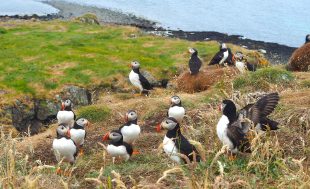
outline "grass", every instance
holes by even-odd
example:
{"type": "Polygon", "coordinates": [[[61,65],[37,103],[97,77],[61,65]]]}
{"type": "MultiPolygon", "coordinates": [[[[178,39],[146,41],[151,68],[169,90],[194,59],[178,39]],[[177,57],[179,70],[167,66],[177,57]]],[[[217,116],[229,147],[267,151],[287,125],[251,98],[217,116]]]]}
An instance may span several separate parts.
{"type": "Polygon", "coordinates": [[[105,106],[91,105],[89,106],[84,106],[80,108],[79,109],[77,112],[77,116],[81,118],[86,118],[90,121],[93,122],[97,122],[104,121],[110,114],[111,113],[109,108],[105,106]]]}
{"type": "Polygon", "coordinates": [[[255,72],[249,72],[236,78],[233,82],[234,88],[238,90],[243,89],[259,89],[264,90],[269,89],[271,83],[272,84],[276,84],[284,86],[288,86],[294,79],[294,77],[291,72],[285,70],[280,68],[274,67],[268,67],[266,68],[262,68],[255,72]]]}
{"type": "Polygon", "coordinates": [[[0,55],[0,84],[14,96],[25,94],[32,96],[46,96],[60,89],[64,85],[69,83],[88,87],[104,83],[117,73],[126,78],[129,71],[128,64],[133,60],[141,61],[142,69],[149,71],[159,79],[173,76],[176,72],[176,65],[186,65],[189,57],[187,53],[187,48],[193,46],[197,48],[206,61],[218,50],[218,45],[214,42],[191,42],[175,39],[169,39],[145,34],[136,28],[123,26],[103,26],[93,25],[76,22],[53,21],[45,22],[26,22],[11,21],[0,23],[0,38],[1,42],[0,46],[1,50],[0,55]],[[132,34],[136,35],[133,39],[132,34]]]}

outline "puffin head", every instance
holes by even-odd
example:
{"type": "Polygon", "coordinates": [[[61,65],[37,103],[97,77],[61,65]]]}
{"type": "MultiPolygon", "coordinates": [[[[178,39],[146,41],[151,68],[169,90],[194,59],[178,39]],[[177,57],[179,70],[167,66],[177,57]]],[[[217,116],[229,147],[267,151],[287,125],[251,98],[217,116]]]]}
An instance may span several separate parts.
{"type": "Polygon", "coordinates": [[[126,118],[126,122],[131,121],[137,120],[138,116],[136,111],[134,110],[130,110],[126,113],[125,120],[126,118]]]}
{"type": "Polygon", "coordinates": [[[166,130],[172,130],[178,127],[179,127],[178,121],[174,118],[172,117],[168,117],[170,118],[166,118],[161,122],[162,123],[158,125],[156,129],[158,133],[159,131],[160,133],[161,128],[165,129],[166,130]]]}
{"type": "Polygon", "coordinates": [[[90,122],[86,119],[84,118],[80,118],[75,122],[80,126],[81,126],[85,128],[85,127],[89,127],[90,126],[90,122]]]}
{"type": "Polygon", "coordinates": [[[189,48],[188,50],[191,55],[195,54],[198,55],[198,50],[194,48],[189,48]]]}
{"type": "Polygon", "coordinates": [[[170,100],[171,101],[171,105],[181,105],[181,100],[179,96],[172,96],[170,100]]]}
{"type": "Polygon", "coordinates": [[[310,42],[310,35],[309,33],[306,37],[305,43],[306,43],[310,42]]]}
{"type": "Polygon", "coordinates": [[[64,101],[63,100],[61,110],[65,110],[65,109],[70,107],[71,108],[72,103],[70,99],[68,99],[64,101]]]}
{"type": "Polygon", "coordinates": [[[140,63],[137,61],[132,61],[131,64],[132,69],[138,69],[140,67],[140,63]]]}
{"type": "Polygon", "coordinates": [[[231,117],[236,115],[236,107],[233,101],[231,100],[226,99],[225,101],[224,99],[219,107],[219,110],[223,112],[223,115],[226,115],[227,117],[231,117]]]}
{"type": "Polygon", "coordinates": [[[221,43],[220,46],[220,50],[226,50],[227,49],[227,45],[225,43],[221,43]]]}
{"type": "Polygon", "coordinates": [[[104,141],[110,140],[114,142],[118,142],[122,140],[123,138],[123,137],[120,131],[118,130],[114,130],[110,132],[109,132],[104,135],[103,140],[104,141]]]}
{"type": "Polygon", "coordinates": [[[240,61],[243,60],[244,55],[243,54],[242,52],[238,51],[237,51],[234,56],[236,60],[240,61]]]}
{"type": "Polygon", "coordinates": [[[66,125],[61,124],[59,125],[58,126],[56,130],[57,134],[57,136],[64,137],[69,137],[69,138],[71,137],[70,132],[70,131],[69,127],[64,126],[66,125]]]}

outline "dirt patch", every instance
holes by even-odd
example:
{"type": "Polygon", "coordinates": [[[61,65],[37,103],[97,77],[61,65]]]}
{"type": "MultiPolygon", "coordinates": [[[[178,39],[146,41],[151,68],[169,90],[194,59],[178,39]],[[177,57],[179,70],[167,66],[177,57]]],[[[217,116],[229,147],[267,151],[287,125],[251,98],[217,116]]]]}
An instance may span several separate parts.
{"type": "Polygon", "coordinates": [[[178,77],[177,82],[177,88],[181,91],[183,91],[189,93],[200,92],[209,89],[211,86],[220,81],[224,79],[223,78],[227,77],[231,78],[239,72],[233,67],[227,67],[223,68],[214,66],[210,66],[205,69],[200,71],[197,75],[192,75],[188,72],[183,73],[182,75],[178,77]]]}

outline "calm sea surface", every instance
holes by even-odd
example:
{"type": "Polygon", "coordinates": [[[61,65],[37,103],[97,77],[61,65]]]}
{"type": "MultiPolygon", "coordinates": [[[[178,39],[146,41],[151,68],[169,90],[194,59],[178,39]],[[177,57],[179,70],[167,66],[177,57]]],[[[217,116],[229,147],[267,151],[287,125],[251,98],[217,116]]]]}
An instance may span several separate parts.
{"type": "MultiPolygon", "coordinates": [[[[81,4],[107,8],[137,15],[158,22],[160,26],[173,29],[181,29],[187,31],[216,31],[231,34],[239,34],[251,39],[273,42],[297,47],[304,43],[304,39],[306,34],[310,33],[310,12],[308,8],[308,0],[297,0],[293,1],[275,0],[259,0],[254,1],[244,0],[65,0],[67,1],[81,4]]],[[[0,0],[0,14],[17,14],[36,13],[38,14],[51,13],[58,11],[53,8],[33,0],[0,0]]]]}

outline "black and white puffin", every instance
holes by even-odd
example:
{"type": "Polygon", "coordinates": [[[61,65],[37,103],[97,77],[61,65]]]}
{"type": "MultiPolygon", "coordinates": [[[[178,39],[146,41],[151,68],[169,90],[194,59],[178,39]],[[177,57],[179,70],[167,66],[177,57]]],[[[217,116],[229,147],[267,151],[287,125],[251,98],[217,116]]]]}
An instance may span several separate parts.
{"type": "Polygon", "coordinates": [[[189,61],[189,67],[191,75],[195,75],[198,74],[200,69],[202,65],[202,62],[198,56],[198,52],[197,49],[193,48],[189,48],[189,51],[191,55],[191,57],[189,61]]]}
{"type": "Polygon", "coordinates": [[[256,71],[256,67],[258,67],[254,64],[250,64],[245,58],[244,60],[244,56],[242,52],[236,52],[234,56],[235,61],[235,65],[238,70],[242,73],[244,73],[246,70],[254,72],[256,71]]]}
{"type": "Polygon", "coordinates": [[[145,94],[147,95],[149,94],[149,90],[152,90],[153,88],[151,84],[149,82],[140,72],[140,63],[136,61],[132,61],[131,64],[132,69],[129,75],[129,79],[132,84],[133,85],[138,88],[139,88],[141,94],[145,94]]]}
{"type": "Polygon", "coordinates": [[[309,33],[306,37],[305,44],[309,42],[310,42],[310,35],[309,33]]]}
{"type": "Polygon", "coordinates": [[[69,162],[72,164],[75,162],[77,154],[77,147],[72,139],[71,140],[70,133],[70,129],[64,125],[59,125],[57,129],[56,128],[57,136],[53,141],[52,147],[57,161],[59,162],[60,161],[63,159],[64,161],[69,162]]]}
{"type": "Polygon", "coordinates": [[[167,131],[163,141],[163,148],[166,154],[174,161],[180,164],[180,163],[185,162],[178,154],[182,154],[188,157],[190,161],[194,161],[194,156],[193,152],[194,152],[196,156],[196,160],[198,163],[201,159],[199,154],[195,147],[182,135],[179,123],[178,122],[175,118],[171,117],[170,117],[163,120],[162,123],[157,126],[157,132],[160,132],[161,128],[166,129],[167,131]]]}
{"type": "Polygon", "coordinates": [[[113,161],[115,157],[120,157],[124,159],[125,161],[129,160],[129,159],[133,153],[133,149],[131,145],[123,141],[123,137],[122,133],[118,130],[114,130],[104,135],[103,140],[104,141],[110,140],[110,142],[107,147],[107,149],[106,149],[109,155],[113,157],[113,161]]]}
{"type": "Polygon", "coordinates": [[[125,119],[126,119],[126,123],[122,126],[119,129],[123,136],[123,141],[129,144],[133,144],[135,140],[139,137],[141,131],[140,127],[137,123],[137,119],[138,117],[137,112],[133,110],[129,110],[126,114],[125,119]]]}
{"type": "Polygon", "coordinates": [[[171,104],[169,109],[168,112],[168,117],[172,117],[176,119],[179,123],[181,123],[185,115],[185,110],[183,106],[182,108],[182,103],[180,97],[178,96],[172,96],[170,100],[171,104]]]}
{"type": "Polygon", "coordinates": [[[218,64],[219,65],[224,66],[224,64],[227,60],[229,56],[229,54],[230,54],[228,49],[225,43],[222,43],[220,46],[220,51],[216,53],[214,57],[211,60],[209,64],[210,65],[214,65],[218,64]]]}
{"type": "Polygon", "coordinates": [[[223,114],[218,123],[216,128],[218,136],[223,145],[227,145],[232,153],[237,153],[239,150],[245,152],[250,152],[250,144],[247,137],[248,132],[250,128],[250,124],[243,124],[245,123],[243,119],[246,118],[252,121],[257,131],[265,131],[268,127],[272,130],[278,129],[278,123],[266,117],[271,113],[272,113],[278,103],[279,99],[278,93],[271,93],[259,99],[255,104],[250,104],[246,106],[237,113],[236,107],[233,101],[229,100],[223,100],[220,109],[223,113],[223,114]]]}
{"type": "Polygon", "coordinates": [[[58,124],[63,124],[68,125],[71,129],[74,126],[75,120],[76,117],[74,112],[72,110],[72,104],[71,100],[68,99],[63,102],[62,101],[61,109],[62,110],[58,111],[57,116],[58,124]]]}
{"type": "Polygon", "coordinates": [[[87,119],[83,118],[79,118],[75,123],[73,127],[73,128],[70,129],[70,132],[71,138],[79,148],[83,146],[86,136],[86,132],[85,128],[88,127],[89,127],[90,123],[87,119]]]}

